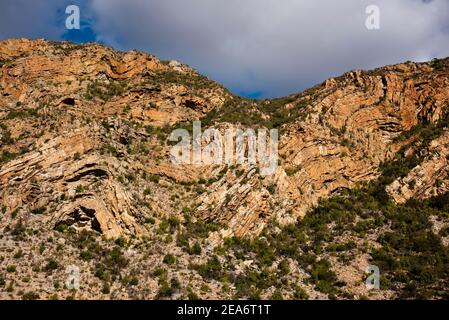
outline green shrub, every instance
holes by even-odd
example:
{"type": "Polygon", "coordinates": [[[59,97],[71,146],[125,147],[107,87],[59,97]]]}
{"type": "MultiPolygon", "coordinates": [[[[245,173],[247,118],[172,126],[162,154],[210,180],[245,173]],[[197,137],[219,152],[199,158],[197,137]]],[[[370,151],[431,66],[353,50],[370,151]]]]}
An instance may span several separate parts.
{"type": "Polygon", "coordinates": [[[293,295],[293,299],[298,300],[307,300],[309,299],[309,295],[305,292],[305,290],[299,287],[296,287],[294,292],[293,295]]]}
{"type": "Polygon", "coordinates": [[[280,290],[278,289],[273,292],[273,293],[269,298],[269,300],[275,300],[277,301],[284,300],[284,298],[280,290]]]}
{"type": "Polygon", "coordinates": [[[68,226],[64,223],[60,223],[53,229],[56,231],[63,233],[67,230],[68,230],[68,226]]]}
{"type": "Polygon", "coordinates": [[[46,208],[44,207],[39,207],[41,208],[36,208],[31,210],[31,213],[37,215],[41,215],[45,213],[46,212],[46,208]]]}
{"type": "Polygon", "coordinates": [[[102,293],[105,294],[109,294],[110,292],[110,284],[108,282],[104,282],[103,284],[102,293]]]}
{"type": "Polygon", "coordinates": [[[9,161],[14,160],[17,156],[17,154],[12,153],[8,151],[3,151],[0,155],[0,164],[5,163],[9,161]]]}
{"type": "Polygon", "coordinates": [[[16,259],[20,259],[24,255],[22,250],[20,249],[14,254],[13,258],[16,259]]]}
{"type": "Polygon", "coordinates": [[[56,260],[50,259],[47,263],[44,268],[45,271],[50,272],[51,272],[58,269],[59,268],[59,264],[55,261],[56,260]]]}
{"type": "Polygon", "coordinates": [[[238,275],[235,281],[236,293],[235,298],[244,298],[246,297],[250,299],[260,299],[260,294],[261,290],[264,290],[276,285],[277,281],[275,273],[269,271],[265,268],[260,271],[261,272],[246,269],[244,273],[238,275]]]}
{"type": "Polygon", "coordinates": [[[211,258],[204,264],[194,266],[194,267],[197,271],[203,278],[208,280],[213,279],[219,280],[223,275],[223,271],[222,266],[217,256],[215,256],[215,255],[211,258]]]}
{"type": "Polygon", "coordinates": [[[126,239],[122,237],[119,238],[115,240],[115,244],[116,244],[120,247],[124,247],[126,244],[126,239]]]}
{"type": "Polygon", "coordinates": [[[200,255],[202,252],[201,246],[199,242],[195,242],[193,246],[191,248],[190,252],[191,254],[200,255]]]}
{"type": "Polygon", "coordinates": [[[302,169],[302,167],[300,166],[296,166],[294,167],[289,167],[285,169],[285,171],[287,175],[288,176],[292,176],[294,175],[302,169]]]}
{"type": "Polygon", "coordinates": [[[169,253],[165,255],[163,259],[163,262],[169,265],[171,265],[175,264],[176,260],[175,256],[173,254],[169,253]]]}
{"type": "Polygon", "coordinates": [[[173,292],[173,290],[170,286],[168,282],[166,280],[164,281],[160,281],[159,284],[159,288],[156,297],[159,298],[169,297],[172,296],[173,292]]]}
{"type": "Polygon", "coordinates": [[[40,298],[39,294],[38,294],[34,292],[27,292],[23,294],[22,299],[23,300],[38,300],[40,298]]]}
{"type": "Polygon", "coordinates": [[[14,265],[9,265],[8,267],[7,265],[6,271],[10,273],[12,273],[16,272],[16,266],[14,265]]]}
{"type": "Polygon", "coordinates": [[[127,89],[127,85],[125,81],[103,82],[96,81],[89,84],[85,93],[84,96],[85,99],[90,100],[94,98],[97,98],[104,101],[107,101],[113,97],[122,95],[127,89]]]}
{"type": "Polygon", "coordinates": [[[274,184],[270,184],[267,188],[267,190],[270,194],[274,194],[276,190],[277,187],[276,184],[272,183],[274,184]]]}
{"type": "Polygon", "coordinates": [[[191,290],[188,294],[188,300],[200,300],[199,296],[194,292],[192,291],[191,290]]]}
{"type": "Polygon", "coordinates": [[[149,181],[156,183],[158,183],[160,180],[160,176],[156,175],[149,175],[148,180],[149,178],[149,181]]]}
{"type": "Polygon", "coordinates": [[[288,275],[290,272],[290,270],[288,262],[289,261],[283,260],[278,264],[278,274],[282,276],[288,275]]]}
{"type": "Polygon", "coordinates": [[[115,274],[119,274],[121,269],[127,266],[128,262],[123,253],[119,247],[114,247],[113,249],[108,251],[104,261],[105,266],[115,274]]]}
{"type": "Polygon", "coordinates": [[[93,259],[94,255],[91,251],[87,250],[85,250],[80,253],[80,258],[85,261],[88,261],[93,259]]]}
{"type": "Polygon", "coordinates": [[[11,136],[11,132],[7,127],[6,125],[2,124],[0,124],[0,128],[1,138],[0,142],[6,145],[9,144],[13,143],[14,141],[11,136]]]}
{"type": "Polygon", "coordinates": [[[36,117],[39,115],[37,109],[29,108],[23,108],[25,109],[15,110],[9,110],[6,116],[7,119],[14,119],[18,118],[21,119],[29,117],[36,117]]]}
{"type": "Polygon", "coordinates": [[[163,219],[159,224],[157,233],[162,234],[166,232],[170,226],[169,222],[167,221],[169,220],[163,219]]]}
{"type": "Polygon", "coordinates": [[[137,286],[139,282],[138,278],[134,277],[130,279],[129,284],[131,286],[137,286]]]}
{"type": "Polygon", "coordinates": [[[155,224],[156,221],[155,218],[151,217],[149,217],[145,219],[145,223],[149,224],[153,224],[151,225],[155,224]]]}

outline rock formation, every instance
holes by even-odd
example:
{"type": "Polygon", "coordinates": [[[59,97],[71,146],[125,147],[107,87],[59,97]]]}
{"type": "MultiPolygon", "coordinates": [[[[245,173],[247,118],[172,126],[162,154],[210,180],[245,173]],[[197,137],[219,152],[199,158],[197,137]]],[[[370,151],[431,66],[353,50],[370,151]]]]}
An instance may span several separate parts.
{"type": "MultiPolygon", "coordinates": [[[[271,220],[285,225],[303,217],[319,200],[377,179],[382,163],[393,158],[400,149],[414,141],[414,135],[401,139],[404,134],[419,126],[437,124],[446,118],[449,108],[449,59],[424,63],[407,63],[366,71],[352,71],[301,93],[280,99],[256,101],[242,99],[177,61],[166,62],[140,52],[119,52],[97,44],[80,45],[21,39],[0,42],[0,203],[3,210],[0,226],[14,226],[18,220],[50,230],[70,228],[78,232],[84,229],[101,233],[108,239],[127,237],[151,237],[152,233],[145,224],[150,220],[160,221],[172,217],[184,220],[186,212],[195,221],[220,224],[219,228],[208,239],[216,247],[226,237],[258,236],[271,220]],[[279,167],[273,176],[263,177],[255,165],[177,165],[170,162],[168,135],[174,128],[190,127],[193,120],[202,120],[205,126],[243,128],[259,125],[256,121],[251,124],[241,122],[236,114],[247,118],[256,117],[280,130],[279,167]]],[[[399,205],[412,198],[423,199],[448,192],[449,136],[445,128],[442,134],[434,137],[422,148],[412,146],[405,150],[409,153],[419,152],[422,161],[387,187],[387,191],[399,205]]]]}

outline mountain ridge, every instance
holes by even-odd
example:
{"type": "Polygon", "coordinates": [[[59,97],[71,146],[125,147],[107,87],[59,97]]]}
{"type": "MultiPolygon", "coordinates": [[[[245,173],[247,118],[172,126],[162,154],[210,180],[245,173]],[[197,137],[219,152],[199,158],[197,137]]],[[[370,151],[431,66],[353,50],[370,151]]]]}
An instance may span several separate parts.
{"type": "MultiPolygon", "coordinates": [[[[175,61],[162,61],[151,55],[135,51],[121,52],[96,44],[81,45],[34,40],[19,39],[0,42],[0,204],[2,208],[0,223],[8,244],[2,248],[9,264],[14,262],[12,246],[18,242],[31,257],[34,247],[27,244],[41,242],[47,237],[55,238],[71,247],[75,257],[62,257],[61,266],[70,262],[85,266],[89,283],[104,283],[103,293],[91,289],[79,295],[87,298],[108,295],[107,286],[116,286],[116,297],[158,297],[188,295],[187,285],[182,290],[168,280],[166,271],[158,275],[159,283],[155,282],[153,273],[141,274],[124,262],[146,261],[156,273],[160,264],[177,267],[168,273],[174,282],[184,270],[194,279],[195,292],[206,282],[212,289],[204,297],[215,298],[233,294],[249,297],[252,293],[242,292],[236,277],[251,266],[258,254],[244,249],[248,256],[237,258],[246,238],[252,239],[263,249],[265,232],[283,232],[315,210],[319,210],[321,202],[370,185],[381,186],[376,192],[399,207],[411,200],[425,201],[449,192],[447,113],[449,109],[449,58],[422,63],[404,63],[367,71],[355,70],[325,81],[303,92],[276,99],[253,100],[235,96],[222,86],[198,74],[194,69],[175,61]],[[263,177],[255,165],[176,165],[170,162],[168,135],[177,128],[190,129],[193,120],[201,120],[204,127],[214,127],[222,132],[227,128],[279,128],[279,166],[273,176],[263,177]],[[150,293],[119,282],[122,272],[113,268],[116,262],[132,277],[141,277],[151,288],[150,293]],[[227,274],[220,265],[239,264],[233,276],[220,284],[219,279],[227,274]],[[151,263],[136,250],[153,246],[151,263]],[[233,252],[231,261],[222,251],[224,245],[233,252]],[[98,268],[92,261],[96,256],[103,257],[98,268]],[[93,245],[97,241],[103,244],[101,250],[93,245]],[[80,248],[72,239],[82,239],[80,248]],[[208,260],[213,252],[219,256],[208,260]]],[[[301,266],[303,260],[275,260],[271,266],[258,265],[255,270],[276,269],[281,261],[288,261],[293,273],[303,281],[312,268],[333,269],[331,264],[315,262],[308,266],[301,266]]],[[[336,293],[317,282],[304,283],[308,297],[323,298],[336,293]]],[[[339,275],[355,283],[348,291],[359,297],[370,293],[350,275],[339,275]]],[[[366,252],[355,256],[364,261],[355,266],[345,266],[361,276],[367,261],[366,252]]],[[[290,281],[283,294],[304,296],[301,290],[292,289],[290,281]]],[[[394,296],[395,289],[374,294],[374,298],[394,296]]],[[[264,298],[273,295],[274,285],[259,292],[264,298]]],[[[56,244],[47,252],[53,261],[58,254],[56,244]]],[[[375,248],[379,243],[375,238],[369,240],[375,248]]],[[[447,222],[443,219],[438,230],[443,230],[447,222]]],[[[36,263],[47,257],[35,256],[36,263]]]]}

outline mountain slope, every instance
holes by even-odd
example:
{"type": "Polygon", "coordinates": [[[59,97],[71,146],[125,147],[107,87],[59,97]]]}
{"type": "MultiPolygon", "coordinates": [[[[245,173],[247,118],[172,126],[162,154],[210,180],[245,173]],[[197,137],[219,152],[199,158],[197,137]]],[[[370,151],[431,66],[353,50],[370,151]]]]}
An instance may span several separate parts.
{"type": "MultiPolygon", "coordinates": [[[[85,286],[75,294],[81,299],[109,295],[116,298],[156,298],[200,295],[204,298],[269,296],[279,294],[289,298],[360,297],[369,293],[361,279],[372,254],[368,248],[379,248],[386,225],[372,225],[371,236],[348,237],[344,229],[393,209],[407,207],[406,200],[443,199],[448,189],[448,145],[447,116],[449,105],[449,59],[425,63],[408,63],[366,71],[353,71],[298,94],[279,99],[259,101],[240,98],[177,61],[165,62],[141,52],[120,52],[95,44],[78,45],[21,39],[0,42],[0,192],[3,266],[16,266],[19,274],[31,279],[19,283],[4,269],[9,285],[40,292],[42,298],[55,294],[72,294],[61,289],[65,267],[72,264],[83,267],[85,286]],[[204,128],[276,128],[280,130],[279,167],[274,175],[263,177],[255,165],[175,165],[170,161],[168,135],[176,128],[191,128],[191,122],[199,118],[204,128]],[[321,251],[331,240],[322,233],[323,220],[316,223],[313,217],[328,218],[327,211],[341,226],[331,231],[337,258],[321,251]],[[354,210],[350,220],[338,222],[338,213],[354,210]],[[46,273],[58,278],[58,288],[43,280],[46,273]],[[368,194],[372,208],[363,209],[363,198],[356,193],[368,194]],[[319,200],[331,197],[329,203],[344,201],[332,209],[319,200]],[[351,197],[356,201],[355,208],[347,209],[344,200],[351,197]],[[300,250],[290,257],[284,252],[289,245],[300,250]],[[32,264],[47,266],[29,276],[32,264]],[[293,230],[292,224],[307,214],[306,219],[293,230]],[[352,259],[340,257],[352,249],[352,259]],[[23,263],[23,256],[28,256],[31,266],[23,263]]],[[[433,234],[437,234],[449,224],[443,214],[434,214],[433,234]]],[[[376,297],[394,297],[399,295],[399,286],[372,293],[376,297]]],[[[444,289],[445,275],[438,273],[444,289]]]]}

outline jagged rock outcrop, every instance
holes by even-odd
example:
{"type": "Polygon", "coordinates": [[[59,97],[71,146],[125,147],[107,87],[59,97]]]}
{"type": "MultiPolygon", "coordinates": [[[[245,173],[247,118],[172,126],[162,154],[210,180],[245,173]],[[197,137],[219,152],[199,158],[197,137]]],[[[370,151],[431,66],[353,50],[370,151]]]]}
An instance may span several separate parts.
{"type": "MultiPolygon", "coordinates": [[[[257,112],[263,121],[271,121],[276,115],[264,107],[273,101],[246,102],[233,96],[222,87],[201,76],[194,70],[177,62],[163,62],[152,56],[134,51],[123,53],[95,44],[80,45],[21,39],[0,42],[0,106],[1,132],[0,202],[10,213],[15,211],[55,228],[62,225],[98,230],[110,239],[124,234],[141,236],[147,234],[142,222],[151,217],[181,216],[187,206],[195,219],[222,223],[224,229],[214,235],[213,239],[235,235],[257,235],[272,218],[284,224],[304,215],[319,199],[377,178],[380,164],[394,156],[405,143],[395,138],[419,124],[436,123],[447,115],[449,100],[449,76],[447,60],[421,64],[409,63],[368,71],[353,71],[280,102],[274,112],[282,112],[292,118],[280,124],[279,166],[274,176],[262,177],[255,166],[237,166],[173,165],[170,160],[167,136],[179,123],[203,119],[216,126],[230,122],[230,126],[241,127],[236,120],[219,118],[217,114],[229,112],[227,102],[242,103],[240,112],[257,112]],[[42,219],[36,213],[46,209],[42,219]]],[[[399,204],[412,197],[424,198],[447,191],[447,134],[432,140],[423,162],[406,177],[393,183],[387,190],[399,204]]]]}
{"type": "MultiPolygon", "coordinates": [[[[235,225],[234,221],[238,221],[238,226],[231,228],[237,235],[258,233],[269,219],[275,218],[282,223],[289,223],[302,216],[321,199],[337,193],[343,189],[349,189],[361,183],[375,180],[379,175],[379,167],[381,163],[393,157],[404,143],[394,139],[419,124],[437,122],[447,114],[449,103],[449,80],[447,72],[434,73],[430,64],[402,64],[381,69],[371,72],[354,71],[343,76],[337,80],[328,81],[321,87],[316,88],[311,94],[307,92],[296,97],[284,107],[304,105],[302,112],[304,116],[286,125],[280,144],[281,165],[274,176],[266,179],[265,186],[261,187],[258,179],[248,186],[251,194],[242,198],[239,183],[231,188],[217,186],[207,198],[206,203],[214,202],[217,197],[222,200],[213,210],[213,217],[222,217],[224,212],[228,212],[224,221],[235,225]],[[268,185],[275,186],[276,192],[264,198],[259,196],[259,188],[266,190],[268,185]],[[233,199],[232,207],[223,208],[224,199],[233,199]],[[248,200],[255,196],[256,206],[247,206],[248,200]]],[[[439,152],[431,152],[433,163],[427,163],[439,174],[439,181],[447,180],[444,168],[446,164],[446,149],[442,148],[444,138],[435,140],[432,144],[439,148],[439,152]]],[[[426,176],[430,184],[434,184],[438,179],[429,172],[421,173],[426,176]]],[[[425,193],[425,197],[446,192],[443,182],[439,191],[425,193]]],[[[399,197],[393,197],[400,203],[399,197]]]]}
{"type": "Polygon", "coordinates": [[[447,131],[442,135],[431,142],[422,163],[413,168],[406,177],[397,179],[386,188],[388,192],[396,202],[401,204],[410,199],[416,199],[420,200],[447,193],[449,189],[448,179],[449,175],[449,168],[448,164],[449,154],[449,134],[447,131]]]}
{"type": "Polygon", "coordinates": [[[282,149],[290,166],[301,167],[285,185],[291,197],[300,203],[296,210],[302,214],[321,197],[326,197],[342,188],[351,188],[360,182],[373,180],[378,176],[380,163],[392,157],[403,144],[394,140],[400,133],[408,130],[420,123],[437,122],[447,113],[449,102],[448,73],[433,74],[430,65],[403,64],[379,70],[373,75],[358,71],[347,74],[333,86],[328,85],[319,95],[305,111],[309,116],[303,121],[299,121],[291,125],[289,133],[283,137],[284,145],[282,149]]]}

